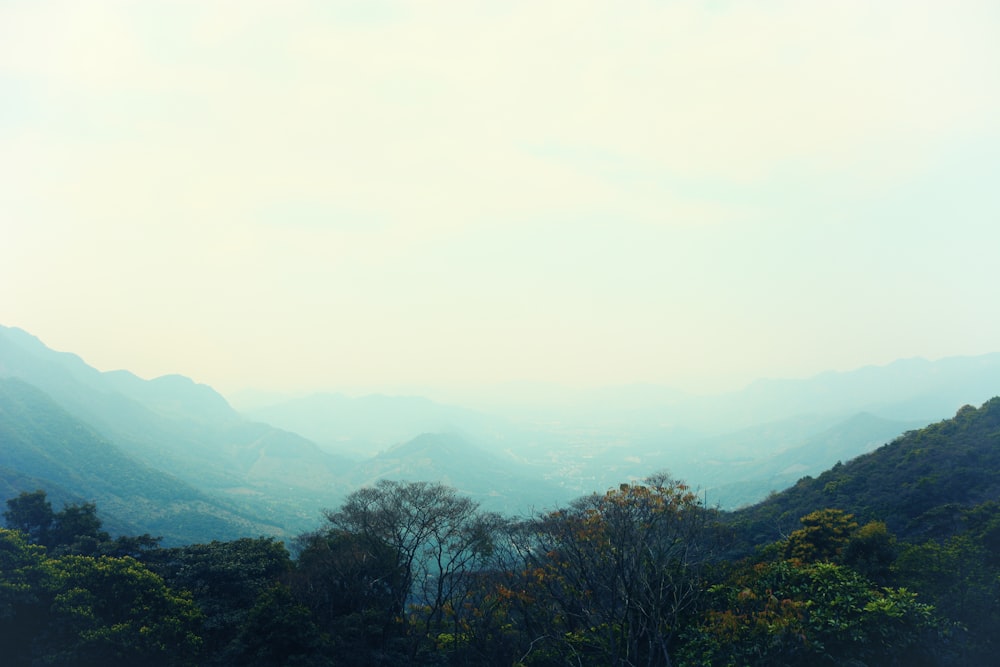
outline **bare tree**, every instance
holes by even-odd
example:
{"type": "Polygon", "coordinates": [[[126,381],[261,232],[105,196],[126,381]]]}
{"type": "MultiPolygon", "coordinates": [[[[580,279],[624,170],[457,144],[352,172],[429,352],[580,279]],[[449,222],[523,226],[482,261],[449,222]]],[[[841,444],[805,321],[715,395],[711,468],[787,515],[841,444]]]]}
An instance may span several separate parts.
{"type": "MultiPolygon", "coordinates": [[[[477,503],[466,497],[459,496],[455,489],[436,483],[381,480],[375,487],[362,488],[349,495],[339,510],[325,513],[333,529],[348,532],[391,549],[403,581],[393,601],[393,612],[401,618],[409,618],[417,639],[430,634],[433,628],[443,627],[446,614],[456,614],[474,582],[474,576],[491,552],[496,530],[502,523],[497,515],[479,513],[477,503]]],[[[414,641],[412,651],[418,648],[414,641]]]]}

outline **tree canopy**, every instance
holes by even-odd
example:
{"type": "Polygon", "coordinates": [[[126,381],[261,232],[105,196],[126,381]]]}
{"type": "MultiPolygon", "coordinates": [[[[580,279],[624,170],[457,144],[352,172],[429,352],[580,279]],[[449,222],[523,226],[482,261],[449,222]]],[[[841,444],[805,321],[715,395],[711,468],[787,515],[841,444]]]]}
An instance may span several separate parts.
{"type": "Polygon", "coordinates": [[[939,459],[947,449],[962,460],[948,468],[963,477],[974,467],[990,468],[1000,433],[1000,402],[993,400],[980,409],[963,409],[954,419],[908,435],[858,462],[848,462],[750,511],[728,515],[706,507],[693,490],[664,474],[630,482],[535,516],[508,518],[482,511],[474,501],[439,483],[387,481],[351,493],[316,529],[297,538],[292,555],[282,542],[264,536],[162,549],[150,536],[112,538],[104,531],[94,503],[81,503],[54,510],[42,490],[7,500],[6,529],[0,530],[0,653],[10,665],[355,665],[637,666],[820,665],[993,665],[1000,628],[1000,502],[983,485],[959,490],[947,479],[925,484],[925,458],[939,459]],[[876,476],[897,482],[904,498],[922,485],[934,494],[911,507],[887,500],[876,476]],[[844,504],[833,503],[851,486],[878,489],[844,504]],[[875,507],[891,509],[883,520],[875,507]]]}

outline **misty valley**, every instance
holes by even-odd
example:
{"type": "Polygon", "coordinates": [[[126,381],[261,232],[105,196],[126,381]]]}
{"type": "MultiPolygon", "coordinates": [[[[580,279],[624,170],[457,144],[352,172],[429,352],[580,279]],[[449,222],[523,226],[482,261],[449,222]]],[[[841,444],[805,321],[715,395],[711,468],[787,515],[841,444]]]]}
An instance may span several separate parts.
{"type": "Polygon", "coordinates": [[[993,667],[1000,664],[1000,188],[1000,2],[542,2],[55,0],[0,3],[0,667],[993,667]]]}
{"type": "Polygon", "coordinates": [[[0,327],[0,480],[6,529],[0,529],[0,650],[4,664],[323,665],[640,665],[990,665],[1000,621],[1000,465],[1000,355],[907,361],[799,380],[760,380],[737,392],[704,396],[644,385],[585,390],[534,387],[531,399],[458,404],[414,396],[315,394],[294,397],[244,396],[228,400],[211,388],[177,375],[144,380],[126,371],[99,372],[71,353],[53,351],[23,329],[0,327]]]}

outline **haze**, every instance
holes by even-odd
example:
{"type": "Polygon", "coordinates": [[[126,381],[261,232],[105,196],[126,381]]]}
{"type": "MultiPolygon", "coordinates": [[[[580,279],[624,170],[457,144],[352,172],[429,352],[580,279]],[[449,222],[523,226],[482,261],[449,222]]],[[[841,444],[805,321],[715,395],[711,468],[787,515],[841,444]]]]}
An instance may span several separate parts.
{"type": "Polygon", "coordinates": [[[471,385],[520,381],[594,385],[648,382],[695,389],[735,387],[757,376],[803,376],[916,356],[934,358],[996,351],[1000,333],[996,296],[1000,239],[1000,6],[993,2],[290,2],[145,2],[4,2],[0,18],[0,318],[102,369],[126,368],[144,377],[178,372],[227,392],[249,386],[285,390],[471,385]]]}

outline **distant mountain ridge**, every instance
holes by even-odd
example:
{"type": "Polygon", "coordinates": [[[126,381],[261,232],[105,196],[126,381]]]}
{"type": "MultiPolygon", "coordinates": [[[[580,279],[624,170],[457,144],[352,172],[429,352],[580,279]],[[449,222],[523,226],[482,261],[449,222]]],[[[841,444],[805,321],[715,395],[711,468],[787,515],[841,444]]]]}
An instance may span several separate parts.
{"type": "MultiPolygon", "coordinates": [[[[9,434],[0,431],[0,488],[8,497],[18,491],[51,486],[54,498],[99,498],[121,526],[135,526],[128,502],[139,508],[166,501],[143,494],[142,485],[105,488],[79,458],[81,477],[51,462],[62,445],[52,440],[53,453],[44,455],[45,433],[20,420],[33,411],[50,419],[75,422],[82,446],[100,453],[100,460],[131,468],[133,478],[159,474],[149,485],[166,489],[174,479],[178,497],[197,492],[202,526],[214,515],[219,524],[201,534],[201,540],[234,533],[291,535],[315,528],[323,508],[333,507],[351,490],[384,478],[445,482],[483,502],[485,508],[514,513],[541,510],[664,470],[690,483],[724,508],[751,504],[807,475],[817,475],[834,464],[868,452],[903,432],[953,413],[963,403],[981,402],[1000,392],[1000,354],[935,361],[911,360],[802,380],[763,380],[741,391],[714,397],[691,396],[661,387],[637,385],[577,393],[550,412],[540,409],[498,415],[442,404],[419,397],[317,395],[239,413],[216,390],[175,374],[146,381],[127,371],[99,372],[75,355],[51,350],[35,337],[19,329],[0,327],[0,377],[31,384],[0,398],[13,412],[9,434]],[[17,392],[35,396],[35,408],[17,407],[17,392]]],[[[183,539],[192,534],[178,517],[175,531],[164,517],[160,532],[183,539]]],[[[133,532],[158,532],[148,526],[137,526],[133,532]]]]}
{"type": "Polygon", "coordinates": [[[202,413],[215,419],[239,419],[239,415],[231,408],[225,398],[209,386],[198,384],[183,376],[169,375],[151,380],[144,380],[126,370],[102,372],[88,365],[76,354],[51,350],[36,337],[18,328],[0,326],[0,377],[19,377],[38,386],[61,401],[80,403],[82,399],[78,395],[80,385],[101,393],[118,393],[157,412],[175,413],[188,419],[202,413]]]}
{"type": "MultiPolygon", "coordinates": [[[[595,426],[603,424],[628,426],[638,424],[688,429],[712,437],[763,423],[783,420],[796,415],[825,414],[843,418],[865,411],[883,418],[902,421],[941,419],[953,414],[963,404],[980,404],[1000,392],[1000,351],[985,354],[947,357],[935,360],[914,357],[843,371],[828,371],[802,378],[760,378],[737,390],[712,393],[691,393],[656,384],[632,384],[591,388],[575,388],[535,383],[525,386],[525,397],[539,396],[539,403],[495,396],[496,392],[486,392],[491,398],[472,400],[481,410],[503,415],[517,422],[557,421],[595,426]],[[495,410],[483,406],[496,404],[495,410]]],[[[512,391],[517,391],[521,385],[512,385],[512,391]]]]}
{"type": "Polygon", "coordinates": [[[339,393],[321,392],[245,411],[244,415],[253,420],[269,423],[300,434],[330,449],[362,458],[369,457],[425,433],[450,433],[473,432],[483,435],[504,427],[501,419],[464,408],[443,405],[420,396],[388,396],[376,394],[355,398],[351,398],[339,393]]]}
{"type": "Polygon", "coordinates": [[[281,526],[292,533],[312,527],[322,506],[334,503],[345,492],[337,477],[350,463],[295,434],[264,424],[250,422],[234,411],[216,391],[177,375],[145,381],[125,371],[101,372],[86,365],[78,356],[49,350],[38,339],[20,330],[3,327],[0,331],[0,377],[16,377],[40,389],[75,418],[81,420],[136,461],[176,477],[225,504],[236,503],[246,508],[261,524],[281,526]]]}
{"type": "Polygon", "coordinates": [[[350,474],[351,485],[356,487],[371,486],[381,479],[409,481],[437,481],[456,488],[459,492],[476,500],[489,509],[511,515],[528,514],[535,510],[554,506],[567,495],[558,486],[545,479],[536,471],[532,472],[504,457],[499,456],[471,443],[460,435],[452,433],[425,433],[382,452],[356,466],[350,474]]]}
{"type": "Polygon", "coordinates": [[[921,358],[900,359],[883,366],[868,366],[847,372],[828,372],[807,379],[791,380],[757,380],[745,389],[739,402],[745,405],[747,410],[762,410],[766,406],[782,404],[797,412],[803,412],[821,405],[828,411],[855,412],[863,409],[886,418],[904,420],[923,419],[928,413],[946,410],[950,415],[963,404],[980,404],[1000,392],[1000,352],[968,357],[953,357],[932,361],[921,358]]]}
{"type": "MultiPolygon", "coordinates": [[[[427,400],[377,397],[361,402],[377,409],[353,415],[355,421],[383,419],[386,406],[407,417],[394,427],[398,440],[383,448],[386,454],[359,465],[293,432],[248,419],[234,411],[220,394],[183,376],[167,376],[146,381],[126,371],[101,372],[86,365],[78,356],[50,350],[34,336],[20,330],[0,327],[0,377],[46,404],[47,419],[58,413],[78,426],[80,451],[89,451],[94,459],[78,456],[71,458],[86,475],[88,483],[74,482],[65,467],[48,465],[44,456],[15,457],[13,447],[0,450],[4,495],[42,487],[52,489],[54,499],[100,499],[110,527],[121,524],[134,532],[158,532],[177,539],[195,539],[183,526],[175,530],[154,521],[136,526],[125,499],[131,493],[134,507],[150,509],[152,500],[141,487],[126,485],[117,491],[99,483],[93,473],[107,456],[114,456],[120,467],[160,474],[156,486],[167,487],[166,479],[176,480],[178,498],[194,490],[219,515],[215,526],[201,518],[202,540],[230,537],[235,533],[292,535],[313,529],[324,508],[333,507],[355,486],[386,476],[442,478],[471,493],[488,479],[492,485],[477,496],[493,509],[506,509],[538,497],[554,503],[561,497],[557,491],[546,494],[539,475],[523,474],[514,463],[504,462],[458,436],[431,434],[404,435],[416,423],[433,428],[455,423],[453,415],[489,422],[470,411],[435,405],[427,400]]],[[[124,478],[108,475],[107,481],[112,484],[124,478]]],[[[14,396],[0,398],[13,407],[14,396]]],[[[31,437],[32,447],[45,438],[31,437]]],[[[11,428],[23,430],[26,426],[19,422],[11,428]]]]}

